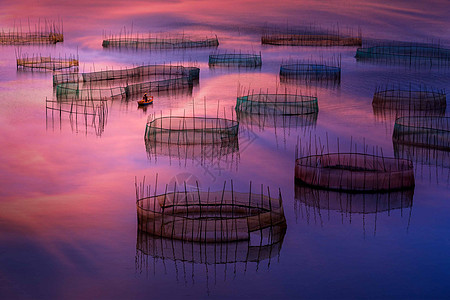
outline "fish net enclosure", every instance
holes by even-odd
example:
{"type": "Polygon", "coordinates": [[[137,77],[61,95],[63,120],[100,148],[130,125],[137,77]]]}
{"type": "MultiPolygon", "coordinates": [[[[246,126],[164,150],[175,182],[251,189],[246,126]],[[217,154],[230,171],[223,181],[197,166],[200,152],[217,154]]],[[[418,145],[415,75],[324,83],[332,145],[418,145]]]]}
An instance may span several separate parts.
{"type": "Polygon", "coordinates": [[[313,155],[297,158],[295,165],[295,178],[300,181],[306,184],[326,189],[337,190],[360,191],[386,191],[414,187],[415,183],[413,165],[411,161],[362,153],[329,153],[325,154],[313,155]]]}
{"type": "Polygon", "coordinates": [[[395,120],[393,135],[393,142],[395,143],[420,146],[446,150],[446,151],[450,150],[450,117],[413,116],[408,117],[401,117],[395,120]]]}
{"type": "Polygon", "coordinates": [[[261,38],[261,43],[263,44],[285,46],[313,46],[320,47],[343,46],[362,46],[362,35],[360,29],[356,30],[349,28],[343,30],[338,28],[330,28],[324,29],[310,26],[310,27],[299,29],[273,30],[266,30],[261,38]]]}
{"type": "Polygon", "coordinates": [[[218,66],[233,67],[260,67],[262,64],[261,54],[254,54],[232,53],[220,53],[218,54],[213,54],[209,55],[209,61],[208,63],[210,67],[218,66]]]}
{"type": "Polygon", "coordinates": [[[444,90],[413,89],[389,88],[391,89],[378,88],[377,89],[373,97],[372,106],[376,109],[387,109],[399,111],[408,111],[412,113],[416,111],[445,111],[446,107],[446,94],[444,90]]]}
{"type": "Polygon", "coordinates": [[[411,64],[422,63],[430,64],[447,65],[450,63],[450,49],[442,48],[441,46],[432,44],[409,43],[401,42],[383,42],[378,45],[363,47],[357,49],[355,57],[358,60],[368,60],[384,62],[395,62],[411,64]]]}
{"type": "Polygon", "coordinates": [[[103,40],[102,45],[105,48],[117,48],[140,49],[175,49],[198,48],[218,47],[219,42],[216,34],[214,37],[210,36],[201,37],[182,34],[155,34],[149,33],[148,35],[136,33],[133,37],[133,34],[126,34],[112,35],[103,40]]]}
{"type": "Polygon", "coordinates": [[[352,193],[337,191],[319,189],[297,182],[295,185],[295,199],[308,207],[320,210],[335,211],[346,214],[374,214],[383,212],[387,212],[398,209],[412,208],[413,202],[414,188],[395,191],[376,193],[352,193]]]}
{"type": "Polygon", "coordinates": [[[146,126],[145,139],[154,143],[163,143],[183,145],[184,144],[197,144],[226,143],[238,138],[239,124],[236,120],[221,118],[193,117],[166,116],[166,117],[154,118],[150,116],[146,126]]]}
{"type": "Polygon", "coordinates": [[[239,122],[240,126],[244,126],[252,128],[252,129],[257,128],[262,131],[267,128],[291,128],[293,129],[301,127],[315,127],[317,122],[318,112],[314,113],[295,115],[269,114],[258,114],[243,112],[238,111],[236,115],[239,122]]]}
{"type": "Polygon", "coordinates": [[[313,81],[329,81],[340,82],[341,74],[341,63],[340,58],[336,61],[326,64],[313,62],[298,62],[282,64],[280,68],[280,81],[298,80],[313,81]]]}
{"type": "Polygon", "coordinates": [[[260,94],[251,94],[238,97],[235,108],[236,112],[242,112],[252,114],[269,114],[292,115],[314,114],[318,112],[318,106],[317,97],[293,94],[260,94]]]}
{"type": "Polygon", "coordinates": [[[22,56],[16,59],[17,65],[17,69],[32,70],[46,70],[55,71],[65,69],[78,69],[79,64],[79,60],[74,57],[65,58],[57,57],[59,58],[48,56],[49,57],[41,56],[34,56],[30,57],[26,56],[22,56]]]}
{"type": "Polygon", "coordinates": [[[21,26],[16,28],[16,27],[9,29],[2,29],[0,32],[0,45],[22,45],[45,44],[55,44],[59,42],[63,42],[64,38],[62,29],[63,27],[61,22],[44,21],[34,25],[34,31],[31,30],[31,26],[32,25],[28,24],[28,31],[23,30],[21,26]]]}
{"type": "Polygon", "coordinates": [[[143,184],[136,188],[136,202],[138,221],[138,229],[153,235],[178,240],[196,242],[217,243],[250,240],[252,235],[262,236],[266,231],[271,235],[276,227],[286,227],[286,222],[282,205],[281,191],[277,199],[272,197],[268,188],[268,195],[262,194],[263,189],[261,185],[261,194],[252,194],[251,185],[248,193],[234,191],[232,182],[230,191],[225,190],[225,182],[223,190],[218,192],[197,190],[187,191],[185,182],[183,187],[178,192],[175,184],[173,192],[166,192],[160,195],[144,196],[146,188],[143,184]]]}
{"type": "Polygon", "coordinates": [[[53,83],[56,87],[56,94],[59,99],[74,97],[80,98],[97,99],[120,97],[124,98],[145,93],[157,93],[165,91],[188,89],[192,89],[194,83],[199,77],[199,68],[170,65],[148,65],[139,67],[114,70],[109,70],[87,73],[80,73],[68,72],[55,74],[53,77],[53,83]],[[107,84],[107,86],[100,86],[103,84],[107,84]]]}

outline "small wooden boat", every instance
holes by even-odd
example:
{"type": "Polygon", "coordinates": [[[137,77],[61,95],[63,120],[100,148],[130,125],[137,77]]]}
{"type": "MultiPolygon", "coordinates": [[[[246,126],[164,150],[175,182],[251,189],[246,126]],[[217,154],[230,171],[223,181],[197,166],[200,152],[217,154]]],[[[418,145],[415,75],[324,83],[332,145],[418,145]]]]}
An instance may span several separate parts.
{"type": "Polygon", "coordinates": [[[153,96],[151,96],[146,99],[148,100],[143,99],[138,101],[137,100],[138,106],[146,106],[153,103],[153,96]]]}

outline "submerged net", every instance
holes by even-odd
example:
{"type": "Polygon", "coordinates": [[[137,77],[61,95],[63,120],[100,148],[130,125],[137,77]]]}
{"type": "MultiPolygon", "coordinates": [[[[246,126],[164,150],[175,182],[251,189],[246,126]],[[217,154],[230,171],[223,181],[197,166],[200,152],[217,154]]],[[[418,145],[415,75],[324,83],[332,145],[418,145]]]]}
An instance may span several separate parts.
{"type": "Polygon", "coordinates": [[[209,56],[209,66],[228,66],[249,67],[258,67],[262,65],[261,54],[240,54],[235,53],[231,54],[214,54],[209,56]]]}
{"type": "Polygon", "coordinates": [[[195,48],[214,47],[218,47],[219,44],[217,36],[213,37],[197,38],[199,37],[187,36],[183,35],[151,36],[145,37],[137,35],[136,37],[129,37],[125,36],[113,37],[103,40],[102,46],[106,48],[119,48],[152,49],[174,49],[195,48]]]}
{"type": "Polygon", "coordinates": [[[250,240],[251,235],[276,226],[286,227],[286,221],[284,215],[281,196],[277,199],[261,194],[243,193],[231,191],[208,192],[198,191],[186,191],[174,192],[137,199],[138,229],[154,235],[172,239],[199,242],[228,242],[244,240],[250,240]]]}
{"type": "Polygon", "coordinates": [[[155,143],[184,144],[198,144],[221,143],[226,143],[232,140],[237,139],[239,127],[239,123],[233,120],[221,118],[191,117],[182,117],[171,116],[153,119],[146,124],[145,139],[155,143]]]}
{"type": "Polygon", "coordinates": [[[309,185],[327,189],[337,190],[360,191],[386,191],[414,187],[414,173],[413,166],[411,161],[393,158],[388,158],[374,155],[357,153],[329,153],[331,154],[314,155],[298,158],[295,167],[295,178],[309,185]]]}
{"type": "Polygon", "coordinates": [[[401,117],[396,120],[395,123],[393,135],[393,142],[397,143],[428,147],[450,151],[450,117],[438,117],[416,116],[411,117],[401,117]]]}
{"type": "Polygon", "coordinates": [[[399,191],[395,191],[380,193],[350,193],[320,189],[299,183],[295,183],[295,199],[309,207],[315,208],[319,210],[336,211],[347,214],[374,214],[382,212],[388,212],[392,210],[408,208],[412,207],[413,203],[414,188],[399,191]]]}
{"type": "Polygon", "coordinates": [[[294,64],[285,64],[281,65],[280,70],[280,78],[296,79],[311,80],[313,81],[318,80],[328,80],[340,82],[341,74],[341,70],[340,66],[332,66],[321,64],[312,64],[296,63],[294,64]]]}
{"type": "Polygon", "coordinates": [[[49,70],[54,71],[64,69],[69,69],[73,67],[78,67],[79,63],[78,59],[72,58],[59,58],[49,57],[37,56],[35,57],[22,57],[17,59],[17,68],[26,69],[34,69],[49,70]]]}
{"type": "Polygon", "coordinates": [[[269,114],[292,115],[299,115],[317,113],[318,111],[317,97],[291,94],[252,94],[250,95],[238,97],[235,109],[237,112],[241,112],[253,114],[269,114]]]}

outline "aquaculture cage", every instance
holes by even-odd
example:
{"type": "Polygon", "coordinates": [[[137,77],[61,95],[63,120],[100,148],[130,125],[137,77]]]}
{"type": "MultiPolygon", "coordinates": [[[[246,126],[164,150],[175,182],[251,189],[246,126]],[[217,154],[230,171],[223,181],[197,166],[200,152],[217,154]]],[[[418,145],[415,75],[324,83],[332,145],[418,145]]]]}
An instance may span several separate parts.
{"type": "Polygon", "coordinates": [[[20,45],[43,44],[54,44],[64,41],[62,26],[62,22],[44,21],[41,25],[41,23],[34,25],[35,31],[31,31],[30,27],[32,26],[28,25],[29,31],[23,31],[22,28],[15,27],[11,29],[2,29],[0,32],[0,45],[20,45]]]}
{"type": "Polygon", "coordinates": [[[441,111],[445,112],[447,104],[446,101],[446,95],[445,91],[421,89],[393,89],[395,88],[385,89],[378,88],[374,94],[372,104],[374,109],[386,109],[400,111],[407,111],[411,113],[418,111],[441,111]]]}
{"type": "Polygon", "coordinates": [[[300,63],[286,64],[282,64],[280,68],[280,80],[283,81],[283,78],[292,79],[300,79],[308,81],[331,81],[340,82],[341,74],[341,70],[340,63],[336,66],[322,64],[300,63]]]}
{"type": "Polygon", "coordinates": [[[415,187],[413,165],[411,161],[362,153],[328,153],[326,154],[313,155],[302,157],[297,159],[295,165],[295,178],[309,185],[326,189],[336,190],[359,191],[385,191],[415,187]]]}
{"type": "Polygon", "coordinates": [[[319,47],[342,46],[362,46],[362,36],[360,28],[357,30],[350,28],[343,29],[338,26],[334,28],[322,28],[315,26],[309,26],[301,28],[271,29],[266,29],[261,38],[261,44],[288,46],[314,46],[319,47]]]}
{"type": "Polygon", "coordinates": [[[187,77],[191,80],[198,79],[199,75],[200,69],[195,67],[189,67],[169,65],[145,65],[132,68],[117,69],[100,71],[87,73],[81,73],[83,82],[101,81],[108,80],[125,79],[129,79],[137,77],[142,78],[159,75],[163,76],[174,77],[187,77]]]}
{"type": "Polygon", "coordinates": [[[299,115],[317,113],[318,109],[317,97],[292,94],[270,94],[251,94],[244,96],[238,97],[235,109],[237,112],[241,112],[253,114],[269,114],[292,115],[299,115]]]}
{"type": "Polygon", "coordinates": [[[450,150],[450,117],[413,116],[408,117],[401,117],[396,119],[393,134],[393,142],[398,143],[441,149],[446,151],[450,150]]]}
{"type": "Polygon", "coordinates": [[[268,195],[263,194],[264,187],[261,185],[261,194],[252,193],[251,185],[248,193],[234,191],[231,183],[231,191],[225,191],[225,183],[222,191],[201,191],[197,188],[193,191],[187,191],[185,182],[183,187],[177,188],[175,183],[174,191],[158,195],[141,197],[147,188],[143,185],[136,188],[136,201],[138,220],[138,229],[156,236],[185,241],[216,243],[250,240],[252,235],[262,236],[266,232],[278,226],[287,227],[282,204],[281,191],[277,199],[272,197],[268,188],[268,195]]]}
{"type": "Polygon", "coordinates": [[[17,65],[17,69],[42,70],[47,70],[54,71],[73,68],[78,68],[79,64],[79,60],[71,57],[67,58],[60,58],[62,57],[57,58],[49,56],[50,57],[36,56],[31,57],[23,56],[16,59],[17,65]]]}
{"type": "Polygon", "coordinates": [[[393,62],[402,62],[411,64],[420,63],[430,63],[446,64],[450,63],[450,49],[443,48],[437,45],[423,45],[411,43],[411,44],[400,43],[396,44],[393,43],[389,45],[384,45],[361,48],[357,49],[355,57],[358,60],[367,60],[393,62]]]}
{"type": "Polygon", "coordinates": [[[237,139],[238,135],[239,123],[233,120],[222,118],[192,117],[187,117],[169,116],[154,119],[150,116],[146,126],[145,139],[154,142],[159,142],[173,144],[198,144],[221,143],[227,143],[232,140],[237,139]]]}
{"type": "Polygon", "coordinates": [[[348,192],[318,189],[300,182],[295,182],[295,199],[306,206],[320,210],[335,211],[346,214],[375,214],[383,212],[388,212],[393,210],[411,208],[413,203],[414,188],[385,192],[363,193],[348,192]]]}
{"type": "Polygon", "coordinates": [[[252,128],[255,127],[262,131],[267,128],[281,128],[285,129],[293,128],[291,129],[302,127],[314,127],[317,122],[318,113],[312,113],[300,115],[293,115],[271,114],[257,114],[237,111],[236,117],[239,122],[240,126],[244,126],[252,128]]]}
{"type": "Polygon", "coordinates": [[[211,37],[198,37],[181,34],[175,35],[177,34],[150,34],[146,35],[142,34],[135,34],[135,36],[124,34],[123,36],[121,35],[110,36],[109,38],[103,40],[102,45],[105,48],[116,48],[139,49],[176,49],[201,48],[218,47],[219,43],[217,36],[211,37]]]}
{"type": "Polygon", "coordinates": [[[226,53],[224,54],[213,54],[209,55],[209,61],[208,63],[210,67],[219,66],[244,67],[260,67],[262,64],[261,54],[253,54],[231,53],[226,53]]]}

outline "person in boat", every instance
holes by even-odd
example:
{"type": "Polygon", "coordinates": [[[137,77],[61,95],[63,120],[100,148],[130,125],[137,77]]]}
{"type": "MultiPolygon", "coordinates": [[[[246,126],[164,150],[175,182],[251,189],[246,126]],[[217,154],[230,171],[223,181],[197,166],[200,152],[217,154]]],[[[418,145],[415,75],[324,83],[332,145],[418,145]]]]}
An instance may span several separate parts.
{"type": "Polygon", "coordinates": [[[143,97],[143,101],[146,102],[148,101],[147,93],[145,93],[143,97]]]}

